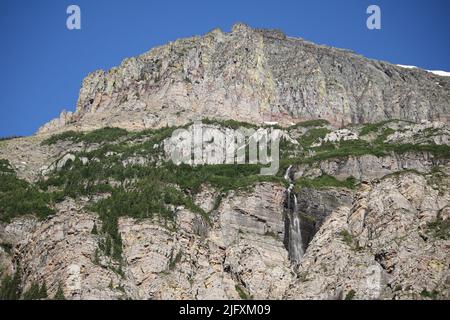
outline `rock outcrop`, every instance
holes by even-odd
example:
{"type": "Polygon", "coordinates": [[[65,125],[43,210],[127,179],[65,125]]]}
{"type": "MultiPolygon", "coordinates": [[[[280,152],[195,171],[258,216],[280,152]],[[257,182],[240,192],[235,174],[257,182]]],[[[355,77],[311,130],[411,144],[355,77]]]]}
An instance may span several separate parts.
{"type": "MultiPolygon", "coordinates": [[[[449,256],[448,251],[449,241],[435,236],[429,227],[431,223],[438,221],[447,221],[449,209],[449,196],[448,189],[442,194],[428,184],[425,177],[415,174],[402,174],[381,180],[374,184],[365,184],[357,194],[352,207],[343,206],[334,211],[327,219],[323,226],[312,241],[299,268],[300,277],[296,280],[287,293],[287,298],[300,299],[322,298],[329,299],[353,298],[358,299],[416,299],[429,297],[449,299],[448,275],[449,256]]],[[[448,181],[443,183],[448,186],[448,181]]]]}
{"type": "Polygon", "coordinates": [[[71,299],[235,299],[243,298],[268,299],[421,299],[431,295],[435,298],[448,298],[449,257],[448,252],[449,240],[436,236],[430,224],[448,221],[450,197],[448,190],[449,181],[440,181],[440,189],[420,174],[405,173],[370,183],[365,183],[354,196],[343,190],[314,191],[306,189],[298,194],[303,213],[318,220],[311,225],[311,220],[303,218],[302,227],[310,238],[306,243],[307,249],[299,264],[295,267],[288,261],[288,248],[285,243],[284,190],[280,185],[264,183],[256,186],[254,191],[233,193],[223,199],[209,223],[188,210],[181,209],[177,212],[176,229],[166,227],[156,220],[139,220],[124,218],[119,221],[119,231],[122,237],[124,262],[121,266],[102,254],[97,247],[102,236],[92,233],[95,224],[101,230],[101,221],[73,201],[60,203],[58,214],[47,220],[40,222],[33,218],[21,218],[1,228],[2,242],[13,244],[13,252],[0,259],[8,274],[14,271],[14,261],[20,261],[24,291],[33,283],[46,283],[50,297],[55,294],[60,285],[64,288],[65,297],[71,299]]]}
{"type": "MultiPolygon", "coordinates": [[[[15,249],[11,254],[20,262],[24,291],[33,283],[46,283],[50,297],[54,295],[61,284],[64,289],[65,298],[72,299],[239,299],[243,294],[260,299],[280,299],[294,277],[282,239],[284,230],[283,213],[284,189],[276,184],[260,184],[253,192],[233,193],[223,199],[220,206],[212,217],[212,221],[207,223],[190,211],[182,209],[177,212],[176,231],[166,227],[156,220],[139,221],[129,218],[120,219],[119,228],[123,241],[124,265],[120,266],[100,252],[97,246],[102,237],[93,233],[94,225],[100,230],[102,224],[95,216],[83,210],[79,203],[72,201],[65,201],[58,206],[58,213],[50,219],[40,222],[32,218],[19,218],[1,229],[1,242],[13,244],[15,249]]],[[[3,264],[13,264],[11,258],[0,260],[3,264]]]]}
{"type": "Polygon", "coordinates": [[[181,125],[200,118],[231,119],[259,124],[266,122],[276,122],[284,126],[310,119],[326,119],[337,127],[352,123],[376,122],[389,119],[449,121],[450,79],[418,69],[407,69],[387,63],[367,59],[350,51],[316,45],[302,39],[287,37],[278,31],[253,29],[243,24],[236,24],[229,34],[216,29],[204,35],[178,40],[152,50],[140,56],[124,60],[121,65],[110,70],[93,72],[84,79],[74,114],[64,111],[59,118],[42,127],[38,132],[43,133],[75,129],[88,130],[109,126],[138,130],[148,128],[181,125]]]}

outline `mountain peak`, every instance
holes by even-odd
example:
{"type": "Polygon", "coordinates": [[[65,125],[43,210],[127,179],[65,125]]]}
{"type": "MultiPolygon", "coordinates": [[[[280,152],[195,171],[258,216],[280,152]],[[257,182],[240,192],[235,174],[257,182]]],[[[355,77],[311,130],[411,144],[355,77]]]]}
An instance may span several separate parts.
{"type": "Polygon", "coordinates": [[[44,133],[68,130],[87,130],[109,126],[121,127],[132,130],[184,124],[201,118],[230,119],[258,124],[275,121],[284,126],[311,119],[325,119],[337,127],[351,123],[374,122],[391,119],[449,121],[450,83],[448,79],[417,69],[407,69],[387,63],[368,59],[345,50],[316,45],[301,39],[288,38],[281,30],[254,29],[243,23],[236,23],[228,34],[216,28],[203,36],[181,39],[153,49],[142,55],[124,60],[121,65],[108,71],[97,71],[90,74],[83,81],[75,113],[62,113],[60,118],[53,120],[42,127],[38,133],[44,133]]]}

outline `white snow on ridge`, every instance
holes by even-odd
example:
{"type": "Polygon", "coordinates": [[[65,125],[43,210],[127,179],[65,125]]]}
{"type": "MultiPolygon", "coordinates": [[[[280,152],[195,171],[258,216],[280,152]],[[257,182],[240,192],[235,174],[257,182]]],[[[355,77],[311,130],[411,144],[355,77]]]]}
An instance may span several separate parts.
{"type": "MultiPolygon", "coordinates": [[[[441,76],[450,77],[450,72],[439,70],[425,70],[425,71],[441,76]]],[[[397,64],[397,66],[408,69],[421,69],[417,67],[416,66],[404,65],[397,64]]]]}
{"type": "Polygon", "coordinates": [[[406,65],[397,64],[397,66],[408,69],[413,69],[417,68],[416,66],[406,65]]]}
{"type": "Polygon", "coordinates": [[[438,70],[427,70],[427,71],[440,76],[450,77],[450,72],[438,70]]]}

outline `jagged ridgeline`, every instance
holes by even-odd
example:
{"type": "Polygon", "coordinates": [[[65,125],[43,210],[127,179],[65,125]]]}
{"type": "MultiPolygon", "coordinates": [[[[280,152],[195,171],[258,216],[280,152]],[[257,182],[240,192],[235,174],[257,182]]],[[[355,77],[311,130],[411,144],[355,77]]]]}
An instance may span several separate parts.
{"type": "Polygon", "coordinates": [[[121,65],[110,70],[93,72],[84,79],[75,112],[63,112],[59,118],[42,127],[38,132],[43,133],[81,129],[90,130],[107,126],[138,130],[168,126],[179,126],[203,118],[242,121],[262,125],[266,122],[276,122],[285,127],[309,119],[325,119],[335,126],[342,126],[352,123],[373,123],[393,119],[400,119],[418,122],[425,120],[446,122],[449,118],[450,78],[442,77],[418,68],[408,69],[385,62],[367,59],[350,51],[317,45],[299,38],[286,37],[281,31],[253,29],[243,24],[236,24],[228,34],[216,29],[204,35],[178,40],[153,49],[142,55],[124,60],[121,65]]]}

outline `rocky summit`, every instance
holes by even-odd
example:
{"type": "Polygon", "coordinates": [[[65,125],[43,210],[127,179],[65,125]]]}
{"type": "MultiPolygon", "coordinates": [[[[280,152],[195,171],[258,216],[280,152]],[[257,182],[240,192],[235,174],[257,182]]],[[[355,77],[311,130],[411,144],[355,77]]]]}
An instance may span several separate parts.
{"type": "MultiPolygon", "coordinates": [[[[430,299],[450,299],[450,126],[450,78],[417,69],[410,69],[365,58],[347,50],[336,49],[285,36],[281,31],[255,29],[237,23],[229,34],[216,29],[203,36],[182,39],[154,49],[138,57],[127,59],[117,68],[92,73],[83,81],[75,113],[63,112],[59,118],[44,125],[34,136],[0,140],[0,299],[430,299]],[[224,142],[238,130],[253,132],[243,143],[243,160],[252,158],[247,148],[256,140],[259,146],[266,130],[276,134],[279,163],[276,175],[261,175],[266,162],[228,163],[217,156],[230,154],[224,142]],[[185,135],[201,124],[202,162],[175,163],[172,159],[185,135]]],[[[275,161],[275,149],[271,147],[269,160],[275,161]]],[[[182,154],[191,157],[191,148],[182,154]]]]}
{"type": "Polygon", "coordinates": [[[325,119],[335,126],[399,119],[419,122],[423,120],[448,122],[450,118],[449,106],[450,96],[450,77],[442,77],[420,69],[408,69],[384,62],[367,59],[350,51],[317,45],[302,39],[286,37],[281,31],[253,29],[243,24],[235,24],[229,34],[216,29],[201,37],[182,39],[154,49],[140,56],[124,60],[121,65],[108,71],[94,71],[83,80],[75,113],[63,112],[59,118],[43,126],[40,133],[68,130],[90,130],[108,126],[137,130],[159,127],[181,125],[201,118],[230,119],[258,124],[275,121],[284,126],[311,119],[325,119]]]}

